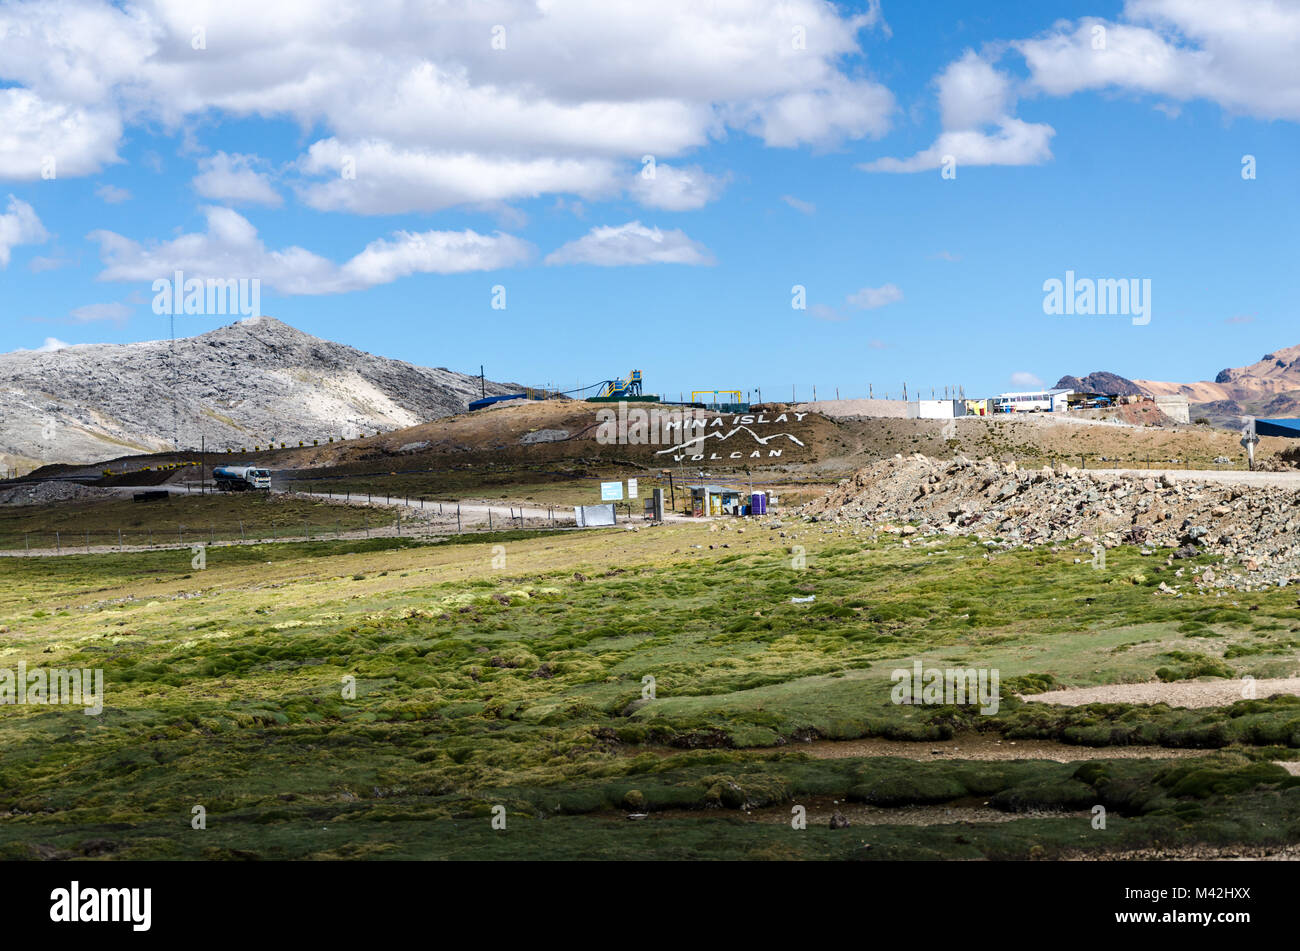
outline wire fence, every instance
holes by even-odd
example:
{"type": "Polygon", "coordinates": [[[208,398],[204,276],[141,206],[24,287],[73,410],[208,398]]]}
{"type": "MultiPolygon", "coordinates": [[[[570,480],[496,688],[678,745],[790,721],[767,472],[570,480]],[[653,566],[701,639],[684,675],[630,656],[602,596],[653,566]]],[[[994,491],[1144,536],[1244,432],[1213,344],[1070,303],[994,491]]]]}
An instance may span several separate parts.
{"type": "Polygon", "coordinates": [[[465,508],[458,504],[429,503],[424,516],[400,512],[374,517],[364,512],[359,523],[354,517],[348,521],[276,520],[257,523],[238,519],[234,522],[159,523],[146,527],[65,527],[26,531],[0,532],[0,553],[68,554],[182,548],[204,545],[250,544],[336,540],[378,537],[428,537],[475,532],[568,527],[575,521],[563,508],[553,506],[528,512],[515,506],[465,508]]]}

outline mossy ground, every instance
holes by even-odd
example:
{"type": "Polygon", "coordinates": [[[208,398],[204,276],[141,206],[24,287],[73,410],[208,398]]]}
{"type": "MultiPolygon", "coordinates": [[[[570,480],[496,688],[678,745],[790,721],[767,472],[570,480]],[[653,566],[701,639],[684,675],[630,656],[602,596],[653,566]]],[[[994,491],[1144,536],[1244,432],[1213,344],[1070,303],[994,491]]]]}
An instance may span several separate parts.
{"type": "Polygon", "coordinates": [[[129,497],[65,502],[30,506],[0,506],[0,549],[54,549],[57,542],[65,551],[76,552],[88,543],[93,547],[118,546],[119,532],[124,546],[167,545],[278,538],[316,533],[340,533],[393,524],[392,512],[259,492],[216,492],[204,495],[173,495],[164,500],[142,503],[135,502],[129,497]]]}
{"type": "Polygon", "coordinates": [[[1269,762],[1300,748],[1300,701],[1279,697],[1198,710],[1111,704],[1066,709],[1005,698],[992,717],[970,707],[894,705],[889,672],[912,665],[998,668],[1003,682],[1025,690],[1152,679],[1163,666],[1268,678],[1294,672],[1300,613],[1290,590],[1171,598],[1154,589],[1174,571],[1132,549],[1114,549],[1099,572],[1071,550],[992,552],[971,539],[918,543],[796,522],[784,538],[750,524],[744,534],[699,524],[581,533],[501,533],[427,545],[399,539],[212,548],[202,572],[180,551],[0,562],[0,666],[102,667],[107,683],[106,712],[95,718],[70,708],[0,706],[0,856],[237,857],[1028,857],[1064,851],[1174,844],[1282,843],[1300,840],[1300,781],[1269,762]],[[1106,831],[1075,818],[1023,818],[1011,823],[807,831],[746,819],[746,812],[824,795],[890,806],[982,798],[1003,809],[1108,807],[1106,831]],[[1096,747],[1098,763],[914,761],[885,758],[813,760],[786,741],[812,736],[936,740],[972,730],[1096,747]],[[1104,760],[1115,743],[1205,748],[1205,759],[1104,760]],[[505,807],[508,830],[491,829],[491,806],[505,807]],[[207,830],[190,829],[193,806],[207,809],[207,830]],[[807,568],[793,568],[789,545],[806,548],[807,568]],[[655,700],[643,700],[644,678],[654,677],[655,700]],[[623,818],[629,809],[651,813],[640,823],[623,818]]]}

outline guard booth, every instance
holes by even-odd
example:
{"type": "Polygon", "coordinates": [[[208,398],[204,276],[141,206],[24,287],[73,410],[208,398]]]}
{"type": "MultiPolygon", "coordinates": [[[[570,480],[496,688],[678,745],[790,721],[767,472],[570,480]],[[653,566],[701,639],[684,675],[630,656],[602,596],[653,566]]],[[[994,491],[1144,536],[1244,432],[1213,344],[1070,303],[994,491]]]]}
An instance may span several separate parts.
{"type": "Polygon", "coordinates": [[[691,495],[691,514],[696,517],[730,515],[741,515],[743,506],[742,493],[739,489],[717,485],[688,485],[691,495]]]}

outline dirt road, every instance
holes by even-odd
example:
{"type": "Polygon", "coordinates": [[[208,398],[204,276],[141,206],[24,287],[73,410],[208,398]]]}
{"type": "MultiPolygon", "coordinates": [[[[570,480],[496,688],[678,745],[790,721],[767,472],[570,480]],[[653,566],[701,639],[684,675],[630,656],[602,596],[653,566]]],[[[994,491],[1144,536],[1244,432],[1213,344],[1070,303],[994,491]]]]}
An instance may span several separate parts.
{"type": "Polygon", "coordinates": [[[1165,703],[1175,707],[1192,708],[1225,706],[1246,698],[1248,688],[1255,698],[1265,698],[1275,694],[1300,695],[1300,677],[1251,680],[1233,680],[1162,682],[1119,684],[1052,691],[1023,697],[1025,701],[1074,706],[1096,703],[1165,703]]]}

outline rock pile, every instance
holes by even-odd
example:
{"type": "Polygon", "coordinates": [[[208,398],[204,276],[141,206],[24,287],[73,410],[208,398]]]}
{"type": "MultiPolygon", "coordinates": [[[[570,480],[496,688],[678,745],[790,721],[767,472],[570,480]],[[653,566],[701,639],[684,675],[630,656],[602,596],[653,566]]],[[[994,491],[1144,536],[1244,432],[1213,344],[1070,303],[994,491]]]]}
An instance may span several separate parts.
{"type": "Polygon", "coordinates": [[[1171,561],[1206,553],[1222,556],[1225,570],[1198,569],[1194,578],[1199,586],[1238,587],[1300,583],[1300,492],[1283,488],[1208,484],[1153,478],[1109,476],[1069,467],[1062,470],[1017,468],[1016,464],[963,458],[944,461],[918,455],[889,459],[858,471],[821,499],[803,507],[802,514],[814,520],[864,520],[877,523],[880,530],[912,535],[966,534],[999,540],[1006,548],[1079,541],[1104,546],[1135,545],[1151,555],[1162,549],[1171,561]]]}
{"type": "Polygon", "coordinates": [[[116,493],[103,488],[84,486],[76,483],[47,481],[43,482],[19,485],[0,489],[0,506],[13,506],[36,505],[73,500],[95,500],[115,497],[116,493]]]}

